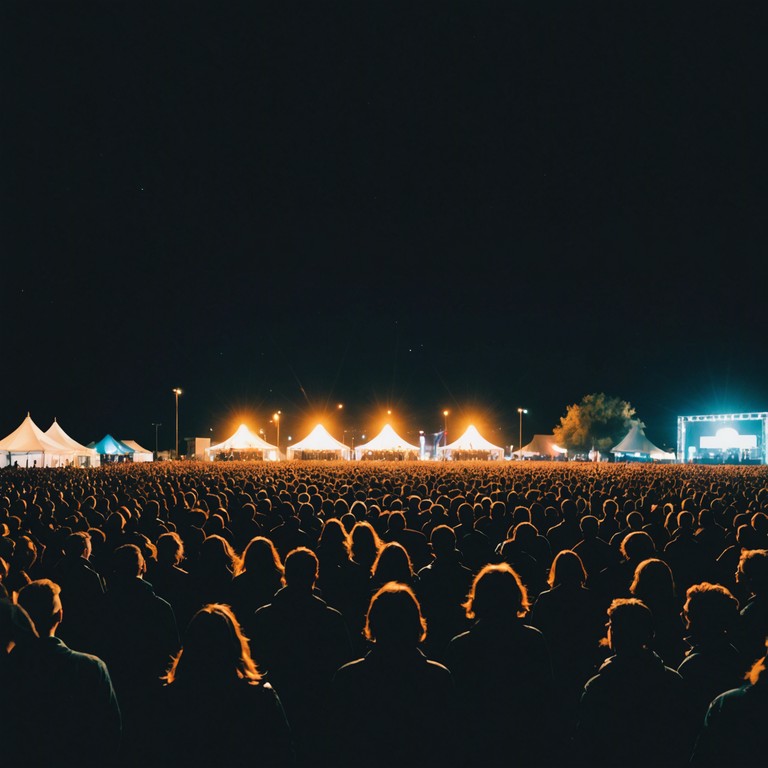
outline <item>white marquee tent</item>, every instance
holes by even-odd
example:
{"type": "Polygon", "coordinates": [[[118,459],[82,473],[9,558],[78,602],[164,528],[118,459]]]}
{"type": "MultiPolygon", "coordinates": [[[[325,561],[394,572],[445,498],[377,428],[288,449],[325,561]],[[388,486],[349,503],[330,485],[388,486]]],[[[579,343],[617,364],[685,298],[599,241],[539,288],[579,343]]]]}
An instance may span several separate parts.
{"type": "Polygon", "coordinates": [[[53,422],[45,434],[50,438],[61,445],[70,449],[72,456],[71,463],[76,466],[91,467],[99,466],[100,462],[100,457],[97,451],[79,443],[68,435],[59,424],[55,418],[53,422]]]}
{"type": "Polygon", "coordinates": [[[17,463],[21,467],[41,467],[64,466],[71,460],[73,453],[72,449],[47,436],[34,422],[28,413],[20,426],[13,432],[0,441],[0,464],[5,466],[17,463]]]}
{"type": "Polygon", "coordinates": [[[413,458],[418,458],[419,448],[402,439],[390,424],[386,424],[377,436],[368,442],[355,447],[355,458],[359,460],[366,454],[378,454],[388,458],[387,454],[391,454],[395,457],[400,459],[413,458]]]}
{"type": "Polygon", "coordinates": [[[630,430],[624,438],[615,446],[611,450],[618,458],[625,457],[642,459],[647,457],[656,461],[674,461],[676,456],[675,453],[666,452],[659,448],[648,439],[640,422],[634,421],[630,430]]]}
{"type": "Polygon", "coordinates": [[[289,447],[287,453],[288,459],[299,458],[306,458],[315,459],[328,458],[351,459],[352,454],[351,449],[331,436],[322,425],[318,424],[307,437],[289,447]]]}
{"type": "Polygon", "coordinates": [[[520,450],[514,452],[514,455],[519,457],[521,451],[524,458],[540,457],[555,458],[566,455],[568,449],[562,448],[555,443],[554,435],[535,434],[532,440],[520,450]]]}
{"type": "Polygon", "coordinates": [[[142,447],[135,440],[121,440],[121,442],[132,450],[132,460],[135,463],[152,462],[154,457],[152,452],[142,447]]]}
{"type": "Polygon", "coordinates": [[[211,459],[222,453],[231,453],[235,454],[249,452],[261,452],[264,460],[274,461],[280,459],[278,447],[267,442],[258,435],[254,434],[245,424],[241,424],[233,435],[223,442],[210,446],[206,451],[211,459]]]}
{"type": "Polygon", "coordinates": [[[470,425],[460,438],[446,446],[438,446],[438,454],[447,459],[478,458],[486,458],[492,460],[502,460],[504,456],[504,449],[491,443],[482,436],[474,425],[470,425]]]}

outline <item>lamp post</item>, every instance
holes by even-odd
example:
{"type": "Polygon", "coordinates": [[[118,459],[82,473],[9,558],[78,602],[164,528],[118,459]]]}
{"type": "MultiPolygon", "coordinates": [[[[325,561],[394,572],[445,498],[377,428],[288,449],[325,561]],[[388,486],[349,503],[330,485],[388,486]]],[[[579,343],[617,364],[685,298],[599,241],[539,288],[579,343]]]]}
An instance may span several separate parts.
{"type": "Polygon", "coordinates": [[[443,411],[444,421],[444,446],[447,446],[447,418],[449,414],[449,409],[448,411],[447,409],[443,411]]]}
{"type": "Polygon", "coordinates": [[[177,387],[172,390],[175,395],[175,457],[178,461],[179,453],[179,397],[182,393],[182,389],[177,387]]]}
{"type": "Polygon", "coordinates": [[[280,457],[280,419],[281,411],[278,411],[273,414],[273,421],[276,427],[276,439],[278,451],[278,460],[280,457]]]}
{"type": "Polygon", "coordinates": [[[157,460],[159,452],[158,445],[158,430],[162,425],[162,423],[153,423],[152,425],[155,429],[155,454],[154,458],[157,460]]]}
{"type": "Polygon", "coordinates": [[[523,458],[522,451],[522,419],[523,415],[528,413],[527,409],[522,408],[518,407],[519,421],[519,459],[521,462],[523,458]]]}

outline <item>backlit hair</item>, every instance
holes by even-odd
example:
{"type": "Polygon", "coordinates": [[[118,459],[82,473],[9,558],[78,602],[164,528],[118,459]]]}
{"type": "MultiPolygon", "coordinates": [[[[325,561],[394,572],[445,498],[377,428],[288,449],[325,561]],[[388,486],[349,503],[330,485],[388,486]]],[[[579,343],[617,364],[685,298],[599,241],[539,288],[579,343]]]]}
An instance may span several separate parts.
{"type": "Polygon", "coordinates": [[[467,600],[463,605],[468,619],[479,619],[505,616],[510,614],[522,618],[529,610],[530,604],[526,588],[516,571],[507,563],[500,564],[488,564],[475,576],[467,600]]]}
{"type": "Polygon", "coordinates": [[[412,589],[407,585],[395,582],[388,582],[377,591],[372,598],[367,612],[364,633],[365,638],[373,642],[388,643],[403,643],[416,645],[427,638],[427,624],[421,612],[421,606],[412,589]]]}
{"type": "Polygon", "coordinates": [[[551,588],[561,585],[569,586],[576,585],[582,586],[586,581],[587,575],[582,561],[578,554],[572,550],[561,550],[556,556],[551,565],[547,582],[551,588]]]}

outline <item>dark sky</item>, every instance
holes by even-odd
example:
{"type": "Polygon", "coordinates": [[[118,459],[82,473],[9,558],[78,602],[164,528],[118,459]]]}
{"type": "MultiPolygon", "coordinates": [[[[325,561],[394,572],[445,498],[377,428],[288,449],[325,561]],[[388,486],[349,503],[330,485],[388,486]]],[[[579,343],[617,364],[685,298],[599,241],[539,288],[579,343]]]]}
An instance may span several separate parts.
{"type": "Polygon", "coordinates": [[[173,443],[174,386],[182,387],[181,434],[224,437],[245,414],[256,428],[281,408],[285,434],[300,433],[313,412],[345,403],[341,425],[372,431],[390,406],[402,431],[439,429],[445,407],[457,425],[471,413],[497,442],[517,443],[517,406],[528,407],[525,434],[550,431],[568,404],[595,390],[630,400],[654,442],[672,444],[679,414],[768,409],[766,326],[768,11],[764,2],[367,2],[136,2],[0,2],[0,6],[1,136],[0,307],[3,323],[0,387],[0,434],[14,429],[28,410],[44,430],[55,415],[72,436],[86,443],[108,432],[154,446],[153,422],[162,422],[160,448],[173,443]]]}

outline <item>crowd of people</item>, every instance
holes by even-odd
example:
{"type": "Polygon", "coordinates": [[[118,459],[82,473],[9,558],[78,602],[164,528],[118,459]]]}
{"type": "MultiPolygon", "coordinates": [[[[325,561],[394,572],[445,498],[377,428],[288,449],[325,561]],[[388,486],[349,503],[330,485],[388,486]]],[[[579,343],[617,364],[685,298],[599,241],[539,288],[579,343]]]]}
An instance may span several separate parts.
{"type": "Polygon", "coordinates": [[[113,466],[96,469],[7,469],[0,471],[0,748],[8,765],[542,766],[763,765],[768,698],[765,658],[768,633],[768,472],[767,468],[580,464],[228,462],[113,466]]]}

